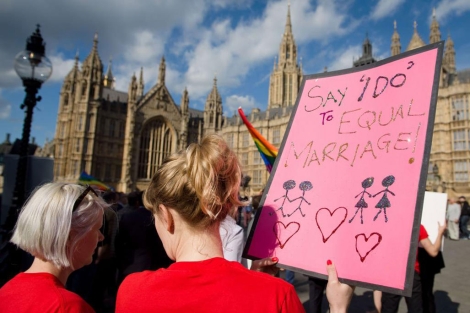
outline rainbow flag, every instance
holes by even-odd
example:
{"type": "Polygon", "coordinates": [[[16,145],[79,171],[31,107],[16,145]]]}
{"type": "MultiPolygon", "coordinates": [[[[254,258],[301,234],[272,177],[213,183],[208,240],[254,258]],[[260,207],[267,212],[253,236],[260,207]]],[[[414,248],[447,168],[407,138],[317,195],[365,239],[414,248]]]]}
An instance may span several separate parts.
{"type": "Polygon", "coordinates": [[[86,185],[94,186],[98,188],[100,190],[105,191],[112,190],[112,188],[103,183],[94,177],[88,174],[84,171],[83,171],[80,176],[78,182],[79,184],[86,185]]]}
{"type": "Polygon", "coordinates": [[[265,139],[252,125],[245,116],[243,111],[240,106],[238,110],[240,116],[251,135],[260,154],[267,168],[268,172],[271,172],[273,166],[278,153],[278,149],[265,139]]]}

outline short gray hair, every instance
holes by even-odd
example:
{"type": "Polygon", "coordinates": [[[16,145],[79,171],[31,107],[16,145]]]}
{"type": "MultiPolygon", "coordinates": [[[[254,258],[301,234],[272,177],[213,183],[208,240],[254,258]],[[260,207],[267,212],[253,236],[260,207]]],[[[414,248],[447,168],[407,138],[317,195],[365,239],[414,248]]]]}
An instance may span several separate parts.
{"type": "Polygon", "coordinates": [[[90,230],[107,204],[102,199],[97,197],[91,191],[86,195],[74,212],[72,212],[75,201],[84,191],[86,187],[75,184],[57,182],[46,184],[36,188],[20,212],[11,242],[34,256],[52,263],[59,268],[73,267],[72,258],[76,243],[90,230]],[[70,236],[73,230],[74,236],[70,236]]]}

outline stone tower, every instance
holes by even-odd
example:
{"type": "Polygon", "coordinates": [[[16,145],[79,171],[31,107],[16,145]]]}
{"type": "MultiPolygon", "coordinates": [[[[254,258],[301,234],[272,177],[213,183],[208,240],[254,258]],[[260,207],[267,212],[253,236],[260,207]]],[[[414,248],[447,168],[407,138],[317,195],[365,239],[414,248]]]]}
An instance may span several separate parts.
{"type": "Polygon", "coordinates": [[[414,31],[411,39],[409,45],[408,44],[407,51],[408,51],[421,47],[425,45],[425,43],[419,35],[417,29],[417,23],[415,20],[413,26],[414,27],[414,31]]]}
{"type": "Polygon", "coordinates": [[[400,37],[397,30],[397,23],[398,22],[394,21],[394,31],[392,36],[391,51],[391,56],[393,56],[397,55],[401,53],[401,48],[400,37]]]}
{"type": "Polygon", "coordinates": [[[372,49],[372,45],[369,39],[367,34],[366,38],[363,43],[362,55],[359,59],[354,61],[353,64],[354,67],[357,67],[369,64],[375,63],[377,61],[373,58],[372,49]]]}
{"type": "Polygon", "coordinates": [[[83,170],[89,173],[92,169],[93,159],[93,150],[95,146],[95,136],[99,103],[103,86],[103,66],[97,51],[98,39],[98,35],[95,33],[92,50],[83,62],[81,72],[78,68],[78,55],[76,58],[74,67],[65,79],[61,92],[61,96],[56,133],[58,140],[55,153],[55,175],[56,179],[75,181],[83,170]]]}
{"type": "Polygon", "coordinates": [[[445,50],[445,51],[443,59],[443,63],[449,73],[455,73],[456,71],[455,58],[455,54],[454,43],[449,33],[446,43],[445,50]]]}
{"type": "Polygon", "coordinates": [[[221,130],[222,126],[222,120],[223,122],[222,115],[223,115],[222,100],[217,88],[217,80],[215,76],[214,79],[213,87],[207,98],[205,106],[204,115],[204,134],[216,133],[221,130]]]}
{"type": "Polygon", "coordinates": [[[292,31],[292,28],[290,12],[290,5],[288,5],[287,17],[284,34],[280,45],[278,63],[274,65],[273,71],[271,74],[270,79],[268,105],[268,109],[280,106],[281,107],[293,106],[295,103],[302,78],[302,70],[297,61],[297,49],[292,31]]]}
{"type": "Polygon", "coordinates": [[[432,21],[430,29],[430,33],[429,40],[430,44],[435,43],[441,41],[441,35],[439,27],[439,23],[437,22],[435,9],[433,9],[432,21]]]}
{"type": "Polygon", "coordinates": [[[81,74],[79,67],[79,57],[77,51],[73,68],[66,76],[61,89],[58,112],[58,117],[56,126],[55,141],[55,153],[54,172],[56,177],[65,178],[67,171],[67,167],[71,167],[71,163],[69,162],[67,157],[69,144],[71,146],[70,138],[72,135],[72,124],[74,121],[74,106],[78,91],[81,74]]]}

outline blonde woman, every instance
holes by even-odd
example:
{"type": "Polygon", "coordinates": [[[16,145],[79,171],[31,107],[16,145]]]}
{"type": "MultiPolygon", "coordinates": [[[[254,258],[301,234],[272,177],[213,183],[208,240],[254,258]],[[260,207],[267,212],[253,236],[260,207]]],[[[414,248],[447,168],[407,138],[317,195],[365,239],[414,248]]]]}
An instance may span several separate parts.
{"type": "Polygon", "coordinates": [[[104,238],[100,231],[103,220],[103,208],[107,205],[96,194],[92,188],[73,184],[57,183],[50,183],[37,188],[21,211],[11,241],[19,247],[34,256],[34,261],[28,270],[15,276],[0,289],[0,312],[6,313],[39,312],[94,312],[92,308],[80,297],[64,288],[67,278],[73,271],[91,263],[93,254],[98,243],[104,238]]]}
{"type": "MultiPolygon", "coordinates": [[[[155,226],[168,256],[176,262],[167,269],[137,273],[128,276],[121,285],[117,295],[116,312],[280,312],[305,312],[292,285],[282,280],[263,273],[245,269],[241,264],[223,259],[223,247],[219,230],[220,222],[236,207],[241,205],[238,195],[241,175],[240,166],[236,156],[220,136],[211,135],[204,138],[200,144],[191,144],[187,149],[169,157],[154,175],[144,196],[144,204],[155,216],[155,226]]],[[[352,294],[351,288],[338,282],[334,265],[329,265],[328,271],[333,273],[330,293],[333,313],[344,312],[352,294]]]]}

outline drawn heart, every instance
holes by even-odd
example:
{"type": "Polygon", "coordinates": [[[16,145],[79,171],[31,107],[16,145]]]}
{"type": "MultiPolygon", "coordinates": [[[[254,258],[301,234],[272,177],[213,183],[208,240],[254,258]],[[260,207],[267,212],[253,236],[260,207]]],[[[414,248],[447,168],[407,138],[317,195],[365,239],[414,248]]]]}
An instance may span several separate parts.
{"type": "Polygon", "coordinates": [[[356,250],[359,256],[360,256],[361,262],[365,262],[364,261],[371,251],[375,249],[380,243],[382,239],[382,235],[378,233],[374,232],[367,237],[364,233],[359,234],[355,236],[356,240],[356,250]]]}
{"type": "Polygon", "coordinates": [[[347,216],[347,209],[343,207],[338,207],[332,212],[327,208],[322,208],[317,211],[315,219],[318,227],[322,235],[324,243],[331,237],[344,222],[347,216]]]}
{"type": "Polygon", "coordinates": [[[297,222],[291,222],[286,225],[279,221],[274,224],[273,230],[279,243],[281,249],[283,249],[288,241],[298,232],[300,228],[300,224],[297,222]]]}

